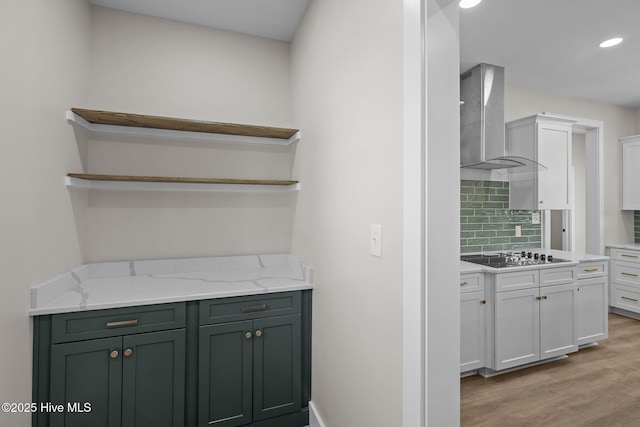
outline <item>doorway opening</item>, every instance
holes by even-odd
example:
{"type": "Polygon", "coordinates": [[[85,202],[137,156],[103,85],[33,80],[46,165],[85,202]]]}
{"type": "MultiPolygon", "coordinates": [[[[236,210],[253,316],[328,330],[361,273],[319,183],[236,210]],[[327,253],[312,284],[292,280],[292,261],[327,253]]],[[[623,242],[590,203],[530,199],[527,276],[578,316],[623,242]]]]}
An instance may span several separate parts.
{"type": "Polygon", "coordinates": [[[543,211],[543,247],[583,253],[604,254],[604,221],[603,146],[604,125],[602,121],[546,113],[544,114],[575,120],[572,130],[572,148],[573,178],[570,182],[571,209],[564,211],[543,211]]]}

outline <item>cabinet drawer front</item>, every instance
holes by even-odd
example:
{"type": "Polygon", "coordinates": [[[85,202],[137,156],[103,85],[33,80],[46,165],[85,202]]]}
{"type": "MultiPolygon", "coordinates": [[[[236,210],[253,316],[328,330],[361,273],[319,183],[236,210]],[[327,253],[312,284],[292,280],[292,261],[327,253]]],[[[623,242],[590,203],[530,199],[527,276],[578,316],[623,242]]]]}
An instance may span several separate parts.
{"type": "Polygon", "coordinates": [[[286,292],[284,293],[276,293],[267,295],[224,298],[202,301],[200,303],[200,324],[202,325],[235,321],[299,313],[301,312],[301,296],[300,292],[286,292]]]}
{"type": "Polygon", "coordinates": [[[612,273],[611,282],[630,286],[640,286],[640,265],[632,263],[617,261],[612,262],[612,273]]]}
{"type": "Polygon", "coordinates": [[[640,263],[640,251],[629,250],[623,249],[611,249],[610,254],[612,259],[617,260],[623,261],[640,263]]]}
{"type": "Polygon", "coordinates": [[[581,263],[576,267],[577,271],[577,277],[578,279],[594,277],[606,276],[608,272],[608,261],[599,261],[597,262],[591,262],[581,263]]]}
{"type": "Polygon", "coordinates": [[[186,310],[185,303],[165,304],[90,311],[60,314],[52,316],[52,342],[57,343],[115,336],[181,328],[185,327],[186,321],[186,310]]]}
{"type": "Polygon", "coordinates": [[[552,285],[572,283],[576,280],[576,269],[573,267],[569,268],[563,267],[565,268],[556,268],[542,269],[540,272],[540,286],[547,286],[552,285]]]}
{"type": "Polygon", "coordinates": [[[495,279],[495,288],[496,292],[508,291],[512,290],[533,288],[534,287],[538,287],[539,283],[539,270],[527,270],[527,271],[498,274],[497,273],[495,279]]]}
{"type": "Polygon", "coordinates": [[[480,273],[476,273],[470,274],[461,275],[460,282],[460,293],[464,293],[475,292],[484,290],[484,275],[480,273]]]}
{"type": "Polygon", "coordinates": [[[611,298],[610,305],[619,308],[635,312],[640,313],[640,290],[635,288],[614,284],[611,287],[611,298]]]}

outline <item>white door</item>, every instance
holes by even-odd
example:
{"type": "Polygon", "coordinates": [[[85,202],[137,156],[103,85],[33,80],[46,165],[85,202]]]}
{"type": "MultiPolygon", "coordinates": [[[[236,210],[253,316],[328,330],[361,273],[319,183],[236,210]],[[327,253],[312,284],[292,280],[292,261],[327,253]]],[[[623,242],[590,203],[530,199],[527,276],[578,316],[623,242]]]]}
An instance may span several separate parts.
{"type": "Polygon", "coordinates": [[[484,319],[486,302],[484,298],[484,292],[472,292],[460,294],[461,316],[460,372],[468,371],[484,367],[485,337],[485,321],[484,319]]]}
{"type": "Polygon", "coordinates": [[[577,315],[576,304],[577,284],[568,284],[540,287],[540,349],[541,353],[540,358],[544,359],[566,354],[578,350],[577,341],[577,315]]]}
{"type": "Polygon", "coordinates": [[[495,314],[495,370],[500,370],[537,361],[540,357],[540,315],[538,298],[540,289],[536,288],[496,293],[495,314]]]}

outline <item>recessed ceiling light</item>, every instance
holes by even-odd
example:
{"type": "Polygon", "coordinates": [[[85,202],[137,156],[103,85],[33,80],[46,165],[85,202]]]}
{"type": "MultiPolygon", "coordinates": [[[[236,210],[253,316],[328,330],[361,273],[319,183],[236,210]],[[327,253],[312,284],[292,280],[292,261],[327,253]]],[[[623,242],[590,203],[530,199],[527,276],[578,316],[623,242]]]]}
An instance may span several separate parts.
{"type": "Polygon", "coordinates": [[[460,0],[459,5],[462,8],[471,8],[479,4],[482,0],[460,0]]]}
{"type": "Polygon", "coordinates": [[[605,48],[607,47],[611,47],[617,45],[623,41],[623,38],[617,37],[616,38],[612,38],[604,41],[599,44],[599,47],[605,48]]]}

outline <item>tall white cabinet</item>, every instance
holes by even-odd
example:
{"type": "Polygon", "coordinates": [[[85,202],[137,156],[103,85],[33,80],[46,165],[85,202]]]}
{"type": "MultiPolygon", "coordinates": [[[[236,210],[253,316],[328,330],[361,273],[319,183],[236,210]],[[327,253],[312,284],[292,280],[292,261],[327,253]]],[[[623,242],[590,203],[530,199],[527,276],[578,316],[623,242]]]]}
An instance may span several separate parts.
{"type": "Polygon", "coordinates": [[[506,148],[508,156],[515,156],[531,160],[543,166],[539,170],[535,167],[511,168],[509,172],[509,201],[510,209],[527,210],[566,210],[571,209],[571,158],[572,146],[571,142],[572,126],[575,121],[542,114],[539,114],[506,123],[506,148]]]}
{"type": "Polygon", "coordinates": [[[622,175],[621,179],[622,195],[622,210],[640,210],[640,143],[640,135],[636,135],[618,139],[621,146],[621,171],[622,175]]]}

